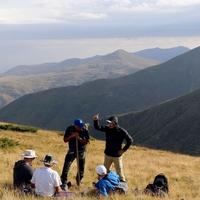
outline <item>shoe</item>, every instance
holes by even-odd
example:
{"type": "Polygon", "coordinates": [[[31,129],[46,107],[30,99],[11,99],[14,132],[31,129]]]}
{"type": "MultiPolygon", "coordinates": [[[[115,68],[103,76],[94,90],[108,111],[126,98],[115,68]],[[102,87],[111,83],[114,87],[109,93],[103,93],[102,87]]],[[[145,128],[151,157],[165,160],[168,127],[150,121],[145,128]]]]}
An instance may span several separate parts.
{"type": "Polygon", "coordinates": [[[120,180],[120,182],[122,182],[126,183],[128,181],[124,180],[120,180]]]}
{"type": "Polygon", "coordinates": [[[77,177],[76,178],[76,182],[77,186],[80,186],[81,182],[82,183],[80,179],[79,181],[77,177]]]}
{"type": "Polygon", "coordinates": [[[72,187],[72,184],[70,180],[68,183],[67,181],[67,186],[68,188],[72,187]]]}
{"type": "Polygon", "coordinates": [[[63,184],[62,183],[61,188],[63,191],[68,191],[68,189],[67,185],[63,184]]]}
{"type": "Polygon", "coordinates": [[[69,191],[67,190],[73,186],[71,182],[71,181],[67,182],[62,183],[61,188],[63,191],[69,191]]]}

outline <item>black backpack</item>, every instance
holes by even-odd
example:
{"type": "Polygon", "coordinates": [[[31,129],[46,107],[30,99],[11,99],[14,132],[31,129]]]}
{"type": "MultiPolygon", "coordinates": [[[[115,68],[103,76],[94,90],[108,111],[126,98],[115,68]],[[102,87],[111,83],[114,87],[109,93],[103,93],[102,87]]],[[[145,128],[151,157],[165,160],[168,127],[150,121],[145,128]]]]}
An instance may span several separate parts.
{"type": "Polygon", "coordinates": [[[167,195],[169,191],[168,181],[167,177],[163,174],[158,174],[154,179],[153,184],[148,184],[144,191],[145,194],[149,194],[153,196],[156,196],[163,197],[167,195]]]}

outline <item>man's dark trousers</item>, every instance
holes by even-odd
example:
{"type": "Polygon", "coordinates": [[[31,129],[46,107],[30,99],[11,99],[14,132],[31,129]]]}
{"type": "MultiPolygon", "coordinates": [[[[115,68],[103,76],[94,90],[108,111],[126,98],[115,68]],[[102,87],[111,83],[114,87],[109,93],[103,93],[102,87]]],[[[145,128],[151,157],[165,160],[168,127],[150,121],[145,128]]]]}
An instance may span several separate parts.
{"type": "MultiPolygon", "coordinates": [[[[63,184],[67,184],[68,175],[70,167],[73,161],[75,160],[77,156],[76,157],[76,152],[71,151],[69,150],[65,157],[65,160],[62,172],[61,179],[63,184]]],[[[79,165],[78,169],[79,167],[80,177],[80,182],[83,177],[84,173],[85,159],[85,151],[79,151],[79,165]]],[[[76,178],[77,184],[79,184],[78,171],[77,174],[76,178]]]]}

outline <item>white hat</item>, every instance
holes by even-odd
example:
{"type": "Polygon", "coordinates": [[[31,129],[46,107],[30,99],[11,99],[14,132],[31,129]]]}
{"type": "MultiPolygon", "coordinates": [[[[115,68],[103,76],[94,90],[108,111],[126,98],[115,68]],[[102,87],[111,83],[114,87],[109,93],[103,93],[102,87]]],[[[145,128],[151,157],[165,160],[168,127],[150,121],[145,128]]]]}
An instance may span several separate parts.
{"type": "Polygon", "coordinates": [[[37,157],[35,151],[33,150],[28,149],[26,150],[25,151],[22,155],[24,158],[36,158],[37,157]]]}
{"type": "Polygon", "coordinates": [[[96,171],[98,175],[106,175],[107,174],[107,170],[105,166],[103,165],[99,165],[96,167],[96,171]]]}

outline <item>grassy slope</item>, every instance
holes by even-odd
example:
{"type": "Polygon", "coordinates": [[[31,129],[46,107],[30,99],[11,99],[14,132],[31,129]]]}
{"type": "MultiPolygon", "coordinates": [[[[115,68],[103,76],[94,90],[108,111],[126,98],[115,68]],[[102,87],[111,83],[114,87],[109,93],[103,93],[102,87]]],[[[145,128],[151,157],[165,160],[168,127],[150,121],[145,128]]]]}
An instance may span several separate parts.
{"type": "MultiPolygon", "coordinates": [[[[170,190],[170,200],[190,199],[198,200],[200,196],[197,189],[200,188],[200,158],[188,156],[162,151],[157,151],[139,147],[132,147],[124,156],[124,163],[125,173],[128,179],[129,187],[134,189],[136,188],[143,189],[148,183],[153,181],[153,177],[157,174],[161,172],[165,173],[169,180],[170,190]]],[[[51,153],[58,159],[58,165],[54,167],[60,174],[61,172],[64,158],[66,151],[66,146],[62,140],[62,134],[58,133],[40,130],[36,133],[19,133],[8,131],[0,131],[0,138],[7,137],[19,142],[20,142],[20,146],[15,147],[14,149],[0,150],[1,161],[0,170],[0,198],[7,200],[16,199],[14,200],[25,199],[30,200],[34,197],[20,197],[13,193],[13,190],[8,188],[12,183],[12,170],[14,162],[20,158],[20,154],[27,148],[32,148],[36,150],[38,157],[33,163],[34,167],[42,166],[40,161],[46,153],[51,153]],[[4,187],[6,183],[7,187],[4,187]]],[[[103,163],[103,156],[104,142],[92,140],[88,148],[87,152],[85,177],[81,186],[81,191],[88,187],[90,187],[92,182],[95,181],[96,175],[94,170],[96,165],[103,163]]],[[[135,195],[131,190],[125,199],[152,200],[153,198],[141,195],[135,195]]],[[[74,162],[70,172],[70,179],[74,182],[76,162],[74,162]]],[[[75,198],[78,199],[92,199],[90,198],[75,198]]],[[[121,199],[117,195],[114,199],[121,199]]]]}

